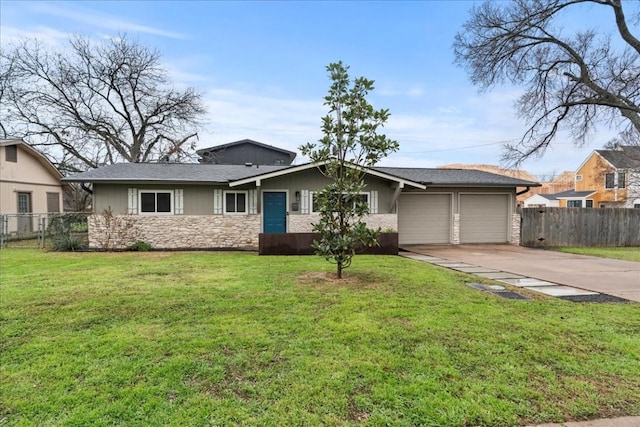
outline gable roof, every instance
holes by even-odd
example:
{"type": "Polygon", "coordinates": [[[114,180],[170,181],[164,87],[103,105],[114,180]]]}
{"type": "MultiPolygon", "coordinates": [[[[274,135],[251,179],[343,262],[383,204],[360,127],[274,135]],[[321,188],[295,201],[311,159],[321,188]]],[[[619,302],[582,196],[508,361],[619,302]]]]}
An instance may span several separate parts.
{"type": "Polygon", "coordinates": [[[240,145],[247,144],[253,145],[279,152],[286,154],[290,157],[290,161],[294,160],[297,154],[297,153],[284,149],[249,139],[240,140],[216,146],[201,149],[196,151],[197,154],[202,155],[202,154],[220,151],[228,148],[240,145]]]}
{"type": "Polygon", "coordinates": [[[596,193],[596,191],[594,190],[582,191],[568,190],[563,192],[557,193],[554,195],[557,199],[574,198],[583,198],[587,197],[596,193]]]}
{"type": "Polygon", "coordinates": [[[437,166],[440,169],[470,169],[488,172],[500,175],[504,175],[528,181],[535,182],[536,178],[525,170],[519,169],[510,169],[502,168],[496,165],[484,164],[466,164],[457,163],[451,164],[437,166]]]}
{"type": "Polygon", "coordinates": [[[49,159],[22,139],[0,139],[0,146],[9,146],[16,145],[20,146],[34,157],[46,169],[58,179],[61,179],[63,176],[61,172],[49,161],[49,159]]]}
{"type": "Polygon", "coordinates": [[[621,146],[616,150],[595,150],[600,156],[616,168],[640,168],[640,146],[621,146]]]}
{"type": "Polygon", "coordinates": [[[538,194],[534,194],[527,198],[526,200],[529,200],[533,198],[540,197],[550,201],[557,200],[558,200],[555,194],[550,194],[536,193],[538,194]]]}
{"type": "Polygon", "coordinates": [[[541,185],[539,183],[478,170],[468,169],[453,169],[419,168],[383,167],[375,167],[376,170],[414,181],[434,186],[475,186],[536,187],[541,185]]]}
{"type": "MultiPolygon", "coordinates": [[[[286,167],[286,168],[261,175],[246,178],[230,183],[231,188],[232,187],[262,180],[272,178],[289,174],[314,168],[321,166],[328,162],[319,162],[315,163],[308,163],[300,165],[286,167]]],[[[401,188],[406,184],[416,188],[425,189],[426,187],[425,183],[421,183],[392,174],[387,172],[381,171],[377,168],[368,168],[353,164],[349,166],[359,170],[363,170],[368,174],[392,181],[397,182],[401,188]]]]}
{"type": "MultiPolygon", "coordinates": [[[[251,166],[239,165],[169,163],[119,163],[83,172],[63,179],[67,182],[112,182],[116,183],[139,182],[172,182],[217,184],[226,184],[233,187],[293,173],[317,167],[321,164],[311,163],[293,166],[255,165],[251,166]]],[[[441,186],[499,186],[506,187],[541,186],[538,183],[481,171],[462,169],[436,169],[414,168],[376,167],[365,170],[368,174],[398,183],[402,188],[405,184],[413,187],[423,189],[430,185],[441,186]]]]}
{"type": "Polygon", "coordinates": [[[288,166],[261,165],[257,166],[209,164],[160,163],[118,163],[91,170],[68,177],[62,180],[70,182],[118,182],[122,183],[129,182],[173,182],[196,183],[216,183],[225,184],[229,182],[286,168],[288,166]]]}

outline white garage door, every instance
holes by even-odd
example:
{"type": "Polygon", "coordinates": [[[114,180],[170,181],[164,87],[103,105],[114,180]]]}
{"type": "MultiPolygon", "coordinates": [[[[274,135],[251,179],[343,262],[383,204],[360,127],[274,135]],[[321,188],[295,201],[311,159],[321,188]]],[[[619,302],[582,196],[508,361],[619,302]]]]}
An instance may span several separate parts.
{"type": "Polygon", "coordinates": [[[398,209],[398,222],[399,244],[421,244],[450,243],[451,227],[451,196],[447,194],[403,194],[399,196],[398,209]]]}
{"type": "Polygon", "coordinates": [[[508,242],[510,224],[509,217],[509,195],[503,194],[464,194],[460,196],[460,243],[503,243],[508,242]]]}

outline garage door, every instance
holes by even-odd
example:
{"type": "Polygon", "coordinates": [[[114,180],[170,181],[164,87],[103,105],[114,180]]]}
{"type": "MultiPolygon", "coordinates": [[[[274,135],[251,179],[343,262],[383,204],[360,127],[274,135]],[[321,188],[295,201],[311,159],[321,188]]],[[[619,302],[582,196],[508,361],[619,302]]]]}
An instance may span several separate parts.
{"type": "Polygon", "coordinates": [[[510,225],[509,216],[509,195],[503,194],[464,194],[460,196],[460,243],[501,243],[508,242],[508,238],[510,225]]]}
{"type": "Polygon", "coordinates": [[[451,227],[451,196],[447,194],[434,194],[430,195],[422,194],[404,194],[399,196],[398,211],[398,222],[399,244],[421,244],[450,243],[451,227]]]}

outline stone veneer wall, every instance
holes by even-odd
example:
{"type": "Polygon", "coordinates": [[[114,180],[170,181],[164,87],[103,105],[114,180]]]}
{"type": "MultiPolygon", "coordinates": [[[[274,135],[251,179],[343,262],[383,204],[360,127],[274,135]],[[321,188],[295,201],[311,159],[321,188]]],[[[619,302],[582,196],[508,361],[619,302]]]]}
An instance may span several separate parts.
{"type": "Polygon", "coordinates": [[[460,214],[453,214],[452,233],[452,244],[460,244],[460,214]]]}
{"type": "Polygon", "coordinates": [[[521,218],[520,214],[516,214],[518,213],[512,215],[512,219],[511,236],[510,243],[515,245],[519,245],[520,243],[521,229],[521,218]]]}
{"type": "MultiPolygon", "coordinates": [[[[311,214],[307,215],[289,215],[289,228],[288,232],[293,233],[304,233],[313,232],[312,223],[315,223],[319,221],[319,214],[311,214]]],[[[365,221],[369,228],[377,229],[378,227],[385,231],[394,230],[392,231],[397,231],[397,214],[370,214],[364,218],[365,221]]]]}
{"type": "Polygon", "coordinates": [[[113,217],[110,227],[105,226],[105,218],[101,215],[92,215],[89,220],[89,243],[91,248],[114,249],[122,249],[137,241],[144,241],[157,249],[222,248],[246,248],[257,249],[261,223],[261,215],[168,215],[164,216],[122,215],[113,217]],[[109,241],[110,247],[104,247],[109,241]]]}

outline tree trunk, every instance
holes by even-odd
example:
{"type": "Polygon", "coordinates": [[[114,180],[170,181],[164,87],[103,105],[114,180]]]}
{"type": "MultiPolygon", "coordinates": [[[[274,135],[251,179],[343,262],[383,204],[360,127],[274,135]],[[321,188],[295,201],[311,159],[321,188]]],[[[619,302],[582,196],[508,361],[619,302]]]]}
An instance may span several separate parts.
{"type": "Polygon", "coordinates": [[[342,274],[343,266],[341,262],[338,262],[337,265],[337,279],[342,279],[342,274]]]}

